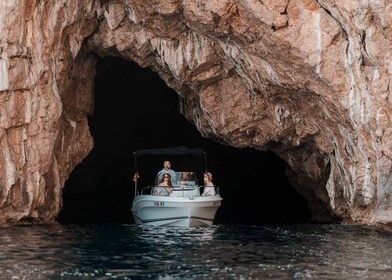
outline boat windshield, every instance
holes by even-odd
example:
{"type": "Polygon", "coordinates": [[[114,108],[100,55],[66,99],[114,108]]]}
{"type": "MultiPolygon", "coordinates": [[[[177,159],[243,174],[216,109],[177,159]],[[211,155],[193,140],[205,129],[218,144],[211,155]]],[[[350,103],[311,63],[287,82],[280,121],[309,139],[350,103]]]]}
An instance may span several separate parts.
{"type": "Polygon", "coordinates": [[[194,186],[198,186],[197,178],[194,172],[176,172],[177,184],[179,186],[189,186],[193,187],[194,186]]]}
{"type": "MultiPolygon", "coordinates": [[[[197,187],[198,185],[198,181],[195,172],[181,171],[183,172],[175,172],[176,174],[176,180],[177,181],[173,182],[173,187],[197,187]]],[[[156,178],[156,182],[161,182],[157,179],[159,178],[156,178]]]]}

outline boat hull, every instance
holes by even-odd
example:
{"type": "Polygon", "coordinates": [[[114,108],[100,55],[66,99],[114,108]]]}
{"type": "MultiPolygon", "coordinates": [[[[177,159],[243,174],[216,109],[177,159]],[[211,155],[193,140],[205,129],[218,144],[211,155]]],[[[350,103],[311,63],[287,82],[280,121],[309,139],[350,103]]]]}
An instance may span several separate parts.
{"type": "Polygon", "coordinates": [[[185,227],[208,226],[212,225],[217,211],[221,204],[222,199],[219,195],[207,197],[177,197],[165,196],[141,195],[134,198],[132,211],[136,224],[141,224],[159,226],[178,226],[185,227]]]}

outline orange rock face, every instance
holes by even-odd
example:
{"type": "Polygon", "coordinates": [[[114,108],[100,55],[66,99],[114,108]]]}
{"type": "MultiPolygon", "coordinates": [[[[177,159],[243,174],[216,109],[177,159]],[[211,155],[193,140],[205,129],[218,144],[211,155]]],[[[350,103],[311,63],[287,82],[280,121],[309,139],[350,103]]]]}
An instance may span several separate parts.
{"type": "Polygon", "coordinates": [[[392,87],[389,82],[392,75],[392,4],[386,0],[362,2],[329,0],[258,1],[254,0],[176,0],[164,1],[152,0],[74,1],[32,1],[17,0],[0,2],[0,223],[19,223],[25,221],[52,222],[61,208],[61,188],[73,168],[88,154],[93,144],[87,124],[87,116],[93,112],[93,88],[96,54],[117,56],[132,60],[144,67],[150,67],[180,95],[182,112],[207,137],[211,136],[235,147],[252,147],[259,150],[271,150],[287,161],[290,167],[288,175],[296,189],[307,199],[315,219],[337,216],[348,222],[383,225],[392,224],[392,136],[392,87]]]}

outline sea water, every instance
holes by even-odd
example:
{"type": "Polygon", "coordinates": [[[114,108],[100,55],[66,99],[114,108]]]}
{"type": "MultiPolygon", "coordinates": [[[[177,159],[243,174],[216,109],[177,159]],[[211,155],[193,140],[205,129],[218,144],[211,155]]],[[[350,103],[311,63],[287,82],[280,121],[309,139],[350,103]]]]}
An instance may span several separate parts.
{"type": "Polygon", "coordinates": [[[392,279],[392,234],[373,228],[359,226],[299,224],[295,225],[218,225],[206,228],[180,228],[127,225],[87,225],[17,226],[0,229],[0,279],[7,279],[392,279]]]}

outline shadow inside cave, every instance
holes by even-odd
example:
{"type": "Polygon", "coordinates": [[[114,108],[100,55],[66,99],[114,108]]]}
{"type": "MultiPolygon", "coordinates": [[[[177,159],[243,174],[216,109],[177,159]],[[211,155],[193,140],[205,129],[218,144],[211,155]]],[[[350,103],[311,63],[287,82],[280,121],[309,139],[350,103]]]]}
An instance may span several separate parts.
{"type": "MultiPolygon", "coordinates": [[[[72,172],[63,189],[63,207],[57,218],[60,223],[133,223],[131,210],[134,188],[132,178],[134,170],[133,151],[140,149],[180,146],[201,147],[207,152],[209,170],[213,173],[214,183],[220,187],[220,192],[224,200],[216,216],[216,223],[258,224],[269,223],[300,223],[308,221],[310,214],[306,201],[290,184],[285,175],[287,164],[271,152],[262,152],[251,149],[239,149],[223,146],[210,139],[203,138],[197,129],[178,112],[178,95],[162,81],[157,74],[148,69],[141,68],[137,64],[113,57],[99,58],[95,86],[95,112],[89,119],[89,125],[95,144],[93,150],[72,172]]],[[[156,172],[162,168],[162,161],[146,167],[156,172]]],[[[172,161],[173,170],[181,170],[180,162],[172,161]]]]}

